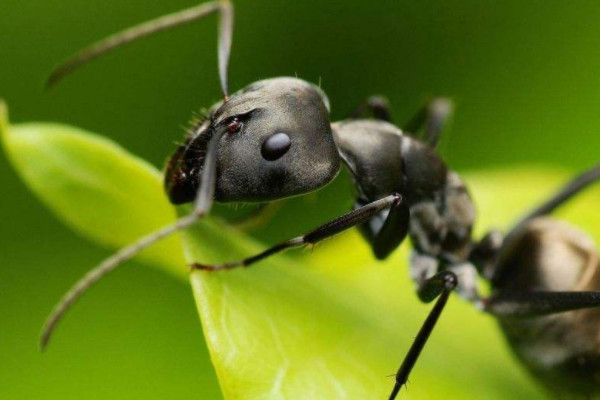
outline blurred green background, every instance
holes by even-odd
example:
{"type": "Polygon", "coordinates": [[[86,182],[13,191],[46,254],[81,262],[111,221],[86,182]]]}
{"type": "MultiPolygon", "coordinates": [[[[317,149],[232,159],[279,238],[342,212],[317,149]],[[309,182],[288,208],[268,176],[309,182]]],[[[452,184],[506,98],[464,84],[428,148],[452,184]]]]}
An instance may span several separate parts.
{"type": "MultiPolygon", "coordinates": [[[[580,169],[597,161],[600,144],[600,27],[600,4],[596,1],[387,1],[244,1],[235,1],[237,14],[230,73],[232,91],[261,78],[290,75],[321,83],[332,103],[332,119],[342,119],[369,94],[380,93],[390,97],[397,122],[407,121],[429,95],[448,95],[456,102],[456,117],[440,148],[450,164],[460,171],[510,164],[541,163],[580,169]]],[[[153,270],[132,266],[103,283],[73,311],[47,355],[37,353],[36,340],[44,317],[65,288],[108,252],[88,244],[57,222],[24,187],[1,154],[0,174],[3,190],[0,217],[0,399],[161,399],[220,398],[219,390],[209,362],[189,288],[153,270]]],[[[42,93],[43,80],[55,64],[83,46],[129,25],[196,4],[187,0],[107,2],[96,0],[2,0],[0,16],[0,96],[8,101],[13,122],[37,120],[66,122],[112,138],[160,167],[182,135],[193,110],[212,104],[219,96],[216,62],[216,24],[214,18],[133,45],[85,68],[51,92],[42,93]]],[[[255,234],[261,239],[271,242],[300,232],[348,209],[351,200],[349,183],[342,177],[318,194],[287,201],[271,225],[255,234]]],[[[221,214],[240,213],[227,207],[218,208],[221,214]]],[[[498,188],[498,196],[508,196],[510,188],[498,188]]]]}

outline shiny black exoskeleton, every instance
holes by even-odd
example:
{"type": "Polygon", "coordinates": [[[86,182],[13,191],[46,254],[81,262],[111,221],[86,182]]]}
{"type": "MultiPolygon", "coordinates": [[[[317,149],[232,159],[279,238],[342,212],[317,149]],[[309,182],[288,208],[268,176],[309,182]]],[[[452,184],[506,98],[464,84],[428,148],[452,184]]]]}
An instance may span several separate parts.
{"type": "MultiPolygon", "coordinates": [[[[191,127],[185,140],[169,160],[165,174],[166,191],[173,204],[194,203],[193,212],[175,223],[124,248],[92,270],[66,294],[47,321],[42,337],[42,348],[46,345],[57,323],[72,304],[94,283],[142,250],[159,240],[192,225],[209,213],[213,202],[265,202],[308,193],[323,187],[335,178],[342,165],[350,172],[357,194],[353,210],[303,235],[280,243],[250,258],[216,265],[194,264],[192,268],[213,271],[251,265],[282,250],[316,243],[352,227],[358,227],[378,259],[386,258],[408,235],[413,245],[410,266],[420,300],[427,302],[438,299],[398,371],[390,399],[394,399],[411,372],[452,291],[500,318],[512,344],[527,359],[528,338],[513,332],[530,325],[511,322],[514,317],[529,317],[600,305],[600,297],[594,292],[569,293],[536,291],[540,288],[556,291],[553,285],[543,286],[534,278],[518,273],[523,269],[551,270],[559,267],[546,263],[546,250],[540,241],[537,254],[526,244],[546,237],[534,229],[554,231],[553,227],[534,228],[529,223],[548,213],[600,176],[599,167],[574,180],[567,188],[526,218],[505,237],[493,231],[477,243],[471,236],[475,210],[467,188],[457,173],[449,169],[435,150],[442,129],[451,111],[450,101],[436,98],[426,106],[402,129],[393,124],[385,99],[371,97],[347,120],[331,123],[329,117],[329,100],[319,87],[297,78],[277,78],[262,80],[230,95],[228,91],[227,72],[233,24],[233,8],[228,0],[210,2],[137,26],[93,45],[59,67],[50,77],[49,84],[53,84],[83,64],[133,40],[215,13],[220,13],[219,68],[223,99],[208,111],[206,118],[191,127]],[[491,281],[494,291],[491,298],[481,298],[477,291],[477,274],[491,281]],[[405,133],[424,131],[422,136],[405,133]]],[[[561,263],[575,258],[565,250],[561,263]]]]}

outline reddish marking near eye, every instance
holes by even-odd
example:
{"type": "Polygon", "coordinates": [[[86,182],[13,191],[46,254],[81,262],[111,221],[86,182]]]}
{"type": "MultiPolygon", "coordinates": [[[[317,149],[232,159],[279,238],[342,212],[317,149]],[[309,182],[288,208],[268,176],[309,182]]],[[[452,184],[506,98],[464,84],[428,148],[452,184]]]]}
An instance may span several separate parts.
{"type": "Polygon", "coordinates": [[[234,118],[227,126],[227,132],[231,134],[239,132],[242,126],[242,123],[238,120],[240,119],[234,118]]]}

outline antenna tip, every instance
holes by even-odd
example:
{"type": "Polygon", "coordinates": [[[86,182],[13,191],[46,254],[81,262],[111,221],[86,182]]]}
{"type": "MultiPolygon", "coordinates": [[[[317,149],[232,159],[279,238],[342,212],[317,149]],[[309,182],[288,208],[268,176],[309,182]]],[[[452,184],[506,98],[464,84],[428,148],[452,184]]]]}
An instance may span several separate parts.
{"type": "Polygon", "coordinates": [[[43,87],[44,91],[48,91],[56,86],[56,84],[63,80],[64,77],[72,72],[77,66],[74,62],[67,62],[56,67],[51,71],[46,80],[43,87]]]}
{"type": "Polygon", "coordinates": [[[43,92],[47,92],[53,88],[60,79],[60,76],[54,72],[52,72],[45,81],[43,87],[43,92]]]}
{"type": "Polygon", "coordinates": [[[47,349],[48,339],[49,339],[48,336],[42,335],[38,343],[38,349],[40,353],[45,353],[46,349],[47,349]]]}
{"type": "Polygon", "coordinates": [[[47,322],[44,325],[39,339],[38,346],[40,352],[43,353],[46,351],[49,342],[51,337],[54,330],[56,320],[53,321],[47,322]]]}

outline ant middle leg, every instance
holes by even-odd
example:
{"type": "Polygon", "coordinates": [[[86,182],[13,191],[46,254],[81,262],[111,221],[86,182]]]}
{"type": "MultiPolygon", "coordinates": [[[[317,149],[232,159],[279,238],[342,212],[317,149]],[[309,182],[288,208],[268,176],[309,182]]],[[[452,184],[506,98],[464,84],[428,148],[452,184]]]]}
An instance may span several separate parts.
{"type": "Polygon", "coordinates": [[[394,400],[397,396],[402,386],[406,384],[413,368],[437,323],[440,316],[444,309],[450,294],[454,291],[458,284],[458,278],[452,271],[442,271],[428,279],[421,285],[418,291],[418,295],[421,301],[428,303],[436,299],[438,299],[422,326],[396,374],[396,381],[388,400],[394,400]]]}
{"type": "MultiPolygon", "coordinates": [[[[213,265],[208,265],[197,263],[192,264],[190,268],[212,271],[232,269],[238,267],[247,267],[270,256],[290,248],[303,247],[303,246],[315,244],[336,234],[348,229],[365,223],[381,212],[387,209],[399,209],[407,207],[404,199],[398,194],[392,194],[381,199],[364,205],[329,222],[305,234],[277,244],[256,255],[237,261],[213,265]]],[[[405,233],[408,228],[404,228],[405,233]]]]}

